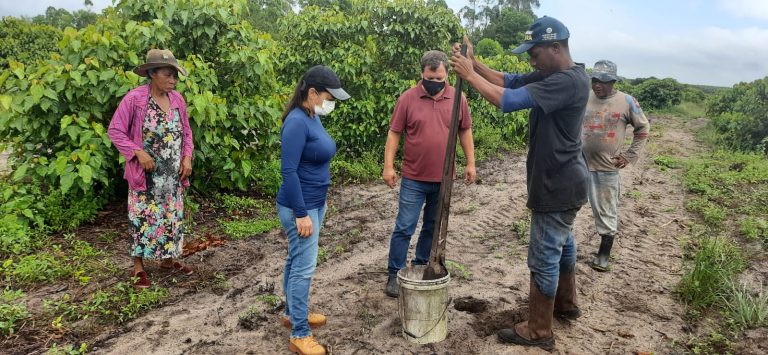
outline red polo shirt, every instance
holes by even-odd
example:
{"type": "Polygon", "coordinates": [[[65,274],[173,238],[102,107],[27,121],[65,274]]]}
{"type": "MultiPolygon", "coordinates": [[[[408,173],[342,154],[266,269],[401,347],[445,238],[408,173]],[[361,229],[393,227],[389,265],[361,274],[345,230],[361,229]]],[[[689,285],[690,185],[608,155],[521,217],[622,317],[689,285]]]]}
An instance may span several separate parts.
{"type": "MultiPolygon", "coordinates": [[[[397,133],[405,133],[405,139],[402,170],[402,176],[413,180],[429,182],[440,182],[450,126],[452,108],[455,89],[451,86],[446,86],[444,92],[436,98],[430,97],[419,82],[416,86],[407,90],[398,99],[390,123],[390,130],[397,133]]],[[[466,97],[461,95],[459,130],[465,130],[471,128],[471,117],[466,97]]]]}

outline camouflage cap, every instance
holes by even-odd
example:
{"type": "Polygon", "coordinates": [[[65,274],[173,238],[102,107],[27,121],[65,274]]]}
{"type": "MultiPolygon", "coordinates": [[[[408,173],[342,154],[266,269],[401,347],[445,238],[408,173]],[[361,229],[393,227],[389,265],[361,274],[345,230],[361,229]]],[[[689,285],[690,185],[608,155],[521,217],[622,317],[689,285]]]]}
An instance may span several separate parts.
{"type": "Polygon", "coordinates": [[[607,60],[600,60],[595,63],[590,77],[598,80],[602,82],[618,81],[619,77],[617,75],[617,68],[616,64],[611,61],[607,60]]]}

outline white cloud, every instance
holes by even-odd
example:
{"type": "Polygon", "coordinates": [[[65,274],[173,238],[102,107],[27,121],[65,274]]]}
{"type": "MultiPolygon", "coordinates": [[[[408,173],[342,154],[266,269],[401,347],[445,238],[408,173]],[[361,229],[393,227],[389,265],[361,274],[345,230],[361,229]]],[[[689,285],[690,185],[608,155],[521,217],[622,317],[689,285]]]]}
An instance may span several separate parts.
{"type": "Polygon", "coordinates": [[[768,20],[768,1],[764,0],[718,0],[718,6],[734,15],[747,18],[751,18],[763,20],[768,20]]]}
{"type": "Polygon", "coordinates": [[[657,36],[644,36],[617,31],[609,32],[598,38],[594,36],[572,38],[572,53],[576,61],[585,61],[589,68],[598,59],[610,59],[617,63],[620,75],[627,77],[672,77],[684,83],[730,86],[741,81],[752,81],[768,75],[768,64],[762,59],[768,57],[768,47],[763,45],[768,42],[768,29],[751,28],[734,30],[715,27],[708,27],[689,31],[680,34],[657,36]]]}
{"type": "MultiPolygon", "coordinates": [[[[84,4],[84,0],[26,0],[22,1],[14,0],[0,0],[0,16],[20,16],[35,17],[33,16],[44,14],[46,9],[50,6],[57,8],[63,8],[69,11],[73,11],[86,8],[84,4]],[[23,3],[23,6],[19,5],[23,3]]],[[[91,0],[93,4],[92,11],[99,12],[106,7],[112,5],[112,0],[91,0]]]]}

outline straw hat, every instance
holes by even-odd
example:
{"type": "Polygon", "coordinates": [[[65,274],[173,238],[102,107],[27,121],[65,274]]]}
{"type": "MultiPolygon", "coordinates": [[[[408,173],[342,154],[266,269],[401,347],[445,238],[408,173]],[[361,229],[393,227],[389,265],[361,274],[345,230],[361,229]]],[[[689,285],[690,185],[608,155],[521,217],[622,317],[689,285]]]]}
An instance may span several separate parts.
{"type": "Polygon", "coordinates": [[[141,76],[147,76],[147,70],[163,67],[173,67],[181,74],[185,76],[188,75],[186,71],[178,62],[170,50],[164,49],[165,50],[157,49],[150,49],[147,54],[145,63],[137,67],[132,71],[141,76]]]}

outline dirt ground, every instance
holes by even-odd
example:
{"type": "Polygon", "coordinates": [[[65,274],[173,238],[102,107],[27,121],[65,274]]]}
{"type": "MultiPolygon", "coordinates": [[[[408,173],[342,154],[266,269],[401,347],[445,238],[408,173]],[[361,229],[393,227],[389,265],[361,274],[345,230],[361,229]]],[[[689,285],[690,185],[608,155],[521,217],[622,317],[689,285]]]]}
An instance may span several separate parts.
{"type": "MultiPolygon", "coordinates": [[[[396,299],[384,295],[388,243],[397,210],[397,189],[389,189],[382,182],[334,188],[329,197],[329,212],[320,240],[329,257],[317,267],[309,307],[330,317],[327,325],[314,333],[335,354],[537,354],[545,351],[500,344],[494,332],[519,320],[527,305],[529,274],[526,264],[527,244],[517,232],[526,217],[525,154],[509,154],[503,158],[487,161],[477,168],[482,181],[469,187],[458,181],[454,188],[447,252],[447,258],[464,266],[465,272],[455,272],[448,291],[455,304],[448,308],[448,339],[431,345],[413,345],[402,337],[396,299]]],[[[676,353],[685,352],[672,344],[684,336],[683,308],[672,295],[681,274],[681,250],[677,237],[685,232],[684,191],[674,170],[663,171],[651,161],[654,154],[685,156],[699,150],[691,131],[700,121],[683,122],[658,118],[644,158],[622,173],[621,233],[614,248],[611,273],[597,273],[587,266],[599,244],[588,205],[580,210],[575,229],[578,247],[577,292],[584,316],[573,322],[555,321],[556,354],[581,354],[676,353]]],[[[255,296],[271,291],[282,296],[282,272],[287,243],[279,229],[261,236],[197,253],[186,260],[197,268],[200,275],[223,271],[230,275],[228,292],[173,290],[166,304],[123,326],[100,335],[90,349],[97,353],[209,354],[214,353],[286,354],[289,331],[279,325],[279,311],[265,314],[246,329],[238,324],[238,317],[255,304],[255,296]]]]}
{"type": "MultiPolygon", "coordinates": [[[[448,334],[444,342],[416,346],[402,337],[397,301],[383,294],[389,238],[397,210],[398,189],[390,189],[380,182],[334,188],[329,195],[329,209],[320,242],[325,260],[318,265],[312,287],[310,308],[329,316],[328,324],[314,333],[335,354],[545,354],[543,350],[499,344],[495,334],[498,329],[510,326],[526,315],[529,284],[526,237],[518,232],[527,230],[525,154],[515,153],[486,161],[478,167],[479,183],[468,187],[458,181],[454,187],[446,258],[464,268],[455,271],[447,289],[453,303],[447,308],[448,334]]],[[[614,247],[611,273],[597,273],[587,266],[599,244],[588,204],[579,213],[574,231],[578,244],[577,293],[584,316],[573,322],[554,321],[557,354],[579,354],[688,353],[680,344],[692,329],[683,318],[683,307],[672,294],[683,272],[679,238],[686,234],[686,222],[692,218],[684,209],[685,194],[678,177],[680,170],[663,170],[653,163],[653,156],[662,155],[683,158],[697,153],[703,147],[692,135],[706,121],[654,118],[651,136],[645,153],[638,163],[622,172],[621,233],[614,247]]],[[[154,263],[147,266],[151,278],[169,289],[169,296],[163,305],[121,326],[104,327],[84,321],[67,338],[90,343],[89,352],[109,354],[287,354],[288,330],[279,324],[279,308],[268,309],[242,323],[238,318],[259,302],[256,297],[273,293],[282,296],[282,274],[287,242],[279,229],[262,235],[197,252],[184,260],[196,268],[197,273],[189,279],[162,274],[154,263]],[[229,279],[218,287],[210,287],[216,273],[229,279]]],[[[103,210],[91,233],[124,230],[123,212],[118,208],[103,210]]],[[[763,328],[748,336],[740,348],[743,353],[760,353],[767,335],[763,328]]],[[[115,250],[116,260],[128,272],[130,259],[117,251],[129,249],[127,239],[103,247],[115,250]]],[[[61,294],[66,288],[50,285],[29,295],[37,301],[61,294]]],[[[29,342],[19,353],[39,353],[41,349],[29,342]]],[[[413,237],[410,255],[417,240],[413,237]]],[[[30,308],[40,307],[31,301],[30,308]]]]}

